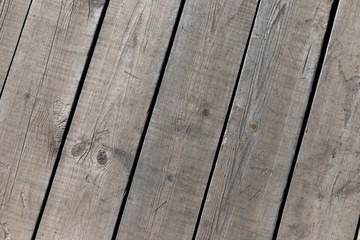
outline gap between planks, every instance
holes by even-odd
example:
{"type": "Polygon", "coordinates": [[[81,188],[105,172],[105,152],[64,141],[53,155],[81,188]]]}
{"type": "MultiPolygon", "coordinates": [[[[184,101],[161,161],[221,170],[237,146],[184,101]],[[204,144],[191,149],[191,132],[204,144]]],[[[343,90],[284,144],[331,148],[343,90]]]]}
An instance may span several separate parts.
{"type": "Polygon", "coordinates": [[[340,0],[335,0],[331,8],[330,13],[329,19],[322,46],[320,55],[314,78],[312,89],[310,94],[301,129],[293,160],[289,174],[286,186],[284,190],[283,199],[281,203],[278,216],[275,227],[273,236],[272,240],[276,240],[278,235],[279,230],[284,210],[288,194],[289,194],[290,187],[299,153],[306,129],[315,95],[319,80],[329,43],[336,15],[340,0]]]}
{"type": "Polygon", "coordinates": [[[8,239],[30,239],[33,234],[37,219],[40,210],[63,135],[69,113],[87,57],[88,50],[91,44],[103,6],[99,5],[92,9],[91,15],[83,8],[71,8],[72,18],[66,16],[67,7],[66,3],[76,3],[69,1],[54,2],[45,0],[31,1],[31,7],[24,6],[27,18],[22,24],[21,33],[17,43],[18,50],[9,69],[7,84],[5,85],[1,101],[0,116],[1,127],[0,131],[2,160],[8,163],[5,170],[6,174],[0,174],[1,178],[8,178],[0,182],[3,186],[0,189],[3,193],[0,218],[0,225],[8,239]],[[59,68],[59,62],[68,63],[59,68]],[[74,26],[78,28],[74,32],[74,26]]]}
{"type": "Polygon", "coordinates": [[[162,80],[163,80],[166,68],[168,62],[178,28],[184,7],[186,0],[181,0],[181,1],[176,19],[173,28],[166,53],[165,52],[164,60],[162,64],[159,76],[149,108],[147,116],[139,142],[136,152],[133,165],[131,169],[129,177],[128,182],[125,188],[124,195],[121,205],[119,213],[115,226],[112,238],[112,240],[116,240],[117,235],[126,204],[128,199],[130,190],[134,177],[136,169],[140,156],[141,151],[143,146],[147,130],[149,126],[151,118],[156,102],[157,97],[161,86],[162,80]]]}
{"type": "Polygon", "coordinates": [[[355,233],[354,238],[354,240],[360,240],[359,230],[360,228],[360,215],[359,218],[355,233]]]}
{"type": "Polygon", "coordinates": [[[37,239],[51,239],[56,236],[71,238],[111,239],[132,165],[132,160],[136,153],[136,149],[148,114],[148,110],[159,75],[176,17],[180,2],[168,1],[156,2],[146,0],[123,2],[111,1],[108,8],[95,50],[64,147],[37,234],[37,239]],[[77,210],[84,210],[78,204],[84,193],[90,194],[84,201],[98,203],[80,217],[77,210]],[[69,167],[79,171],[76,179],[72,178],[78,185],[62,183],[68,182],[69,167]],[[124,124],[124,115],[138,117],[128,125],[124,124]],[[105,184],[99,176],[112,176],[105,184]],[[113,117],[116,113],[121,111],[122,116],[113,117]],[[99,213],[90,216],[95,210],[99,213]],[[122,170],[127,170],[122,174],[118,172],[122,170]],[[69,193],[73,188],[76,193],[69,193]],[[102,160],[98,159],[101,153],[102,160]],[[66,200],[69,204],[63,204],[66,200]],[[89,227],[78,227],[84,225],[89,227]]]}
{"type": "Polygon", "coordinates": [[[235,85],[233,90],[228,108],[222,129],[217,148],[215,154],[214,160],[211,168],[208,180],[201,205],[196,223],[192,239],[195,240],[199,227],[202,215],[207,197],[209,191],[211,180],[213,176],[216,165],[217,160],[219,156],[221,146],[223,142],[225,133],[227,128],[228,120],[229,122],[230,115],[234,102],[241,74],[245,61],[246,56],[249,46],[250,41],[253,31],[259,8],[261,1],[262,0],[259,0],[257,4],[254,16],[248,37],[244,51],[243,57],[242,57],[239,69],[238,76],[237,74],[235,85]]]}
{"type": "Polygon", "coordinates": [[[89,49],[86,61],[83,70],[74,99],[69,115],[67,123],[65,127],[58,152],[49,181],[48,187],[47,187],[44,198],[34,230],[33,235],[31,239],[35,240],[46,205],[54,179],[64,146],[72,121],[81,93],[82,88],[84,84],[85,80],[91,61],[101,29],[106,13],[110,0],[106,0],[103,7],[93,38],[91,45],[89,49]]]}
{"type": "MultiPolygon", "coordinates": [[[[5,87],[6,83],[14,58],[23,32],[25,24],[27,20],[33,0],[30,0],[30,2],[27,9],[23,23],[21,27],[21,29],[15,46],[14,51],[11,58],[8,69],[5,76],[4,80],[3,80],[0,92],[0,101],[5,87]]],[[[1,84],[1,80],[0,78],[0,82],[1,84]]]]}
{"type": "Polygon", "coordinates": [[[340,1],[323,67],[312,108],[292,180],[279,230],[278,239],[353,239],[355,229],[358,224],[359,218],[358,214],[360,208],[358,195],[359,191],[359,167],[357,140],[359,128],[359,116],[358,112],[359,96],[358,86],[359,52],[358,40],[359,36],[358,26],[360,21],[359,15],[360,9],[357,0],[348,1],[340,1]]]}

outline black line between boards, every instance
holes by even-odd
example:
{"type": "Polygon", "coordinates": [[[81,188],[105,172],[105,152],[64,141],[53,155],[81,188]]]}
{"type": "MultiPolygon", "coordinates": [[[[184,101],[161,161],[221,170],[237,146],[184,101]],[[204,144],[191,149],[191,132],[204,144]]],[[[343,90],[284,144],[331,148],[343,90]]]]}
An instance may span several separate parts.
{"type": "Polygon", "coordinates": [[[1,99],[9,75],[11,67],[13,63],[15,56],[15,55],[17,51],[20,40],[22,36],[23,31],[28,17],[33,0],[31,0],[28,7],[24,20],[22,27],[20,31],[19,35],[11,60],[6,74],[5,77],[3,84],[1,88],[0,95],[0,99],[1,99]]]}
{"type": "Polygon", "coordinates": [[[75,95],[74,99],[64,131],[63,136],[61,141],[56,159],[54,165],[45,194],[34,230],[31,240],[35,240],[46,205],[50,192],[55,176],[61,157],[61,156],[65,143],[75,112],[81,93],[86,77],[97,42],[100,32],[107,10],[110,0],[106,0],[103,7],[97,26],[94,33],[93,39],[90,46],[85,63],[79,82],[75,95]]]}
{"type": "Polygon", "coordinates": [[[360,222],[360,215],[359,217],[356,229],[354,237],[354,240],[358,240],[359,236],[360,222]]]}
{"type": "Polygon", "coordinates": [[[304,116],[304,118],[300,132],[294,155],[287,182],[286,186],[284,190],[283,196],[273,234],[272,240],[276,240],[278,235],[279,230],[283,214],[289,191],[295,168],[298,158],[301,146],[306,129],[314,99],[322,69],[326,55],[336,15],[340,0],[335,0],[332,5],[331,10],[329,16],[328,24],[325,33],[317,67],[315,73],[312,88],[304,116]]]}
{"type": "Polygon", "coordinates": [[[250,30],[244,50],[244,52],[241,61],[239,70],[236,79],[231,98],[228,107],[223,126],[215,154],[212,166],[207,183],[199,212],[194,231],[192,239],[195,240],[197,234],[201,219],[205,204],[206,200],[209,190],[211,182],[215,169],[218,158],[223,140],[230,116],[239,83],[241,74],[243,69],[246,57],[250,42],[255,23],[258,13],[261,0],[259,0],[257,4],[252,23],[250,30]]]}
{"type": "Polygon", "coordinates": [[[178,28],[186,0],[181,0],[176,19],[174,24],[166,53],[161,68],[158,81],[156,85],[152,99],[147,113],[147,117],[144,126],[142,134],[140,138],[137,150],[135,156],[133,165],[129,175],[128,181],[124,191],[124,196],[120,208],[117,220],[115,224],[112,240],[115,240],[120,226],[121,221],[125,208],[133,180],[138,162],[140,157],[140,155],[145,138],[150,122],[160,88],[162,82],[173,45],[178,28]]]}

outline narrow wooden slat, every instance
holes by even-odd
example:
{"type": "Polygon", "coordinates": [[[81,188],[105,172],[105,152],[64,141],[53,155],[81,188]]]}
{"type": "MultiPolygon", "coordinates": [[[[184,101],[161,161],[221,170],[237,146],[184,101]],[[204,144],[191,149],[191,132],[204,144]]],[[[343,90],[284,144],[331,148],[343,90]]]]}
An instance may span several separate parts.
{"type": "Polygon", "coordinates": [[[193,234],[207,181],[234,86],[257,6],[258,0],[200,0],[196,1],[188,0],[185,5],[173,48],[146,136],[120,226],[117,239],[191,239],[193,234]]]}
{"type": "Polygon", "coordinates": [[[1,0],[0,3],[0,90],[2,89],[9,67],[10,67],[13,56],[25,18],[31,1],[29,0],[1,0]]]}
{"type": "Polygon", "coordinates": [[[311,0],[297,1],[269,0],[261,2],[258,14],[231,113],[209,189],[197,235],[197,239],[272,239],[276,221],[296,146],[316,69],[329,16],[331,1],[325,0],[311,0]]]}
{"type": "Polygon", "coordinates": [[[101,240],[111,239],[130,172],[147,116],[148,110],[161,69],[172,32],[179,7],[181,1],[167,0],[115,0],[110,2],[94,54],[63,151],[37,235],[37,239],[88,239],[101,240]]]}
{"type": "Polygon", "coordinates": [[[45,0],[34,0],[16,53],[0,103],[0,229],[1,239],[31,239],[57,153],[67,119],[81,75],[103,5],[103,1],[79,1],[65,0],[61,1],[45,0]]]}
{"type": "Polygon", "coordinates": [[[335,240],[353,240],[360,212],[360,165],[359,156],[360,114],[359,109],[360,63],[359,59],[360,53],[360,33],[359,29],[360,23],[360,6],[358,0],[341,0],[338,9],[327,53],[305,133],[299,154],[279,231],[278,239],[284,239],[288,240],[303,239],[316,240],[320,239],[335,240]]]}

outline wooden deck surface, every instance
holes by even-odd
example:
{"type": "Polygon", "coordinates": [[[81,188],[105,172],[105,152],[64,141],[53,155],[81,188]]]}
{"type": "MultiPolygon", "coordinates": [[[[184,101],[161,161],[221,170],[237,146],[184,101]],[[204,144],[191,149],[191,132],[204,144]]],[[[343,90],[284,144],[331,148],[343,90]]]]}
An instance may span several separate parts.
{"type": "Polygon", "coordinates": [[[164,240],[190,239],[197,240],[359,240],[360,214],[360,12],[359,0],[11,0],[0,0],[0,240],[133,240],[141,239],[164,240]]]}

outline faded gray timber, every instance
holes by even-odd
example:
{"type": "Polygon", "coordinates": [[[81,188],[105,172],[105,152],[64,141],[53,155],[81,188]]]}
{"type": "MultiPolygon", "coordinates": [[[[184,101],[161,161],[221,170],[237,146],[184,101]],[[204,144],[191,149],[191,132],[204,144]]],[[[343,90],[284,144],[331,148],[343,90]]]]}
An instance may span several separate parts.
{"type": "Polygon", "coordinates": [[[69,239],[104,240],[111,239],[130,172],[151,101],[170,38],[180,1],[168,0],[155,1],[151,0],[116,0],[110,2],[91,63],[66,142],[40,226],[37,239],[69,239]]]}
{"type": "Polygon", "coordinates": [[[69,113],[92,39],[102,7],[91,2],[66,0],[61,1],[45,0],[34,0],[18,47],[0,103],[0,219],[0,239],[12,240],[31,239],[47,187],[69,113]]]}
{"type": "Polygon", "coordinates": [[[0,3],[0,90],[2,89],[8,70],[10,66],[11,62],[17,43],[20,34],[30,2],[30,0],[1,0],[0,3]]]}
{"type": "Polygon", "coordinates": [[[196,222],[222,128],[241,62],[257,5],[258,0],[187,0],[185,5],[172,51],[144,143],[127,203],[118,233],[117,239],[164,239],[192,239],[196,222]]]}
{"type": "Polygon", "coordinates": [[[258,14],[231,113],[211,183],[199,229],[197,239],[267,240],[272,239],[276,221],[294,154],[312,85],[329,16],[331,1],[325,0],[311,0],[297,1],[268,0],[261,2],[258,14]]]}
{"type": "Polygon", "coordinates": [[[359,159],[360,153],[359,147],[360,125],[359,91],[360,87],[360,33],[359,29],[360,23],[360,10],[359,1],[355,0],[340,1],[335,21],[334,26],[321,75],[301,147],[279,231],[278,239],[295,240],[301,239],[312,240],[324,239],[329,240],[353,240],[358,222],[360,210],[360,163],[359,159]]]}

